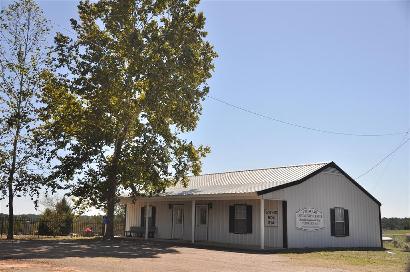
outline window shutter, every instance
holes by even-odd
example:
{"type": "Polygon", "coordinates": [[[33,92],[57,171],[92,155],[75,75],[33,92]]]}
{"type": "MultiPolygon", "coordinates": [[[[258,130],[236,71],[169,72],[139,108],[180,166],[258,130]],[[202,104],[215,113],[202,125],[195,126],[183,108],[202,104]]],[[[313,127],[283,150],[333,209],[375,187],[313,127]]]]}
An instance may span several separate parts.
{"type": "Polygon", "coordinates": [[[249,205],[247,207],[247,233],[252,233],[252,207],[253,206],[249,205]]]}
{"type": "Polygon", "coordinates": [[[144,227],[145,225],[145,207],[141,207],[141,221],[140,219],[141,223],[141,227],[144,227]]]}
{"type": "Polygon", "coordinates": [[[234,233],[234,223],[235,207],[233,206],[229,206],[229,231],[230,233],[234,233]]]}
{"type": "Polygon", "coordinates": [[[151,219],[152,225],[150,226],[155,227],[156,225],[156,207],[154,206],[152,206],[152,212],[151,219]]]}
{"type": "Polygon", "coordinates": [[[331,236],[335,236],[335,209],[330,209],[330,215],[331,231],[331,236]]]}
{"type": "Polygon", "coordinates": [[[344,215],[345,231],[345,236],[349,236],[349,214],[347,209],[344,209],[344,215]]]}

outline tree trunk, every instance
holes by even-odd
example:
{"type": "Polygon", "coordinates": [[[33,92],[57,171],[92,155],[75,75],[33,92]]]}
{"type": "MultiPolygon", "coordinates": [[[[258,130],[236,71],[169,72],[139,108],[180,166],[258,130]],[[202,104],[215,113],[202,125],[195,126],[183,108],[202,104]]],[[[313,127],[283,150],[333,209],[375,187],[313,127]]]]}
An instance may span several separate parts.
{"type": "Polygon", "coordinates": [[[12,159],[12,163],[9,174],[8,181],[8,193],[9,199],[8,203],[9,207],[8,228],[8,230],[7,239],[11,240],[15,237],[13,237],[14,231],[14,214],[13,207],[14,209],[13,202],[14,194],[13,189],[14,173],[15,175],[16,167],[17,147],[20,130],[20,124],[18,124],[16,130],[16,134],[14,138],[13,145],[12,159]]]}
{"type": "Polygon", "coordinates": [[[7,238],[8,240],[12,240],[14,237],[13,238],[14,230],[14,221],[13,202],[13,188],[12,183],[9,182],[8,186],[9,200],[8,204],[9,206],[8,226],[8,231],[7,238]]]}
{"type": "Polygon", "coordinates": [[[125,125],[122,130],[118,135],[118,137],[114,145],[114,149],[112,161],[109,173],[107,179],[108,186],[108,190],[106,195],[107,207],[106,205],[108,222],[106,231],[104,234],[105,239],[114,239],[114,218],[115,206],[117,201],[116,196],[117,187],[118,183],[118,171],[119,163],[122,151],[122,146],[129,127],[129,123],[132,118],[128,118],[125,125]]]}
{"type": "Polygon", "coordinates": [[[116,192],[115,187],[117,186],[111,186],[115,188],[110,189],[110,190],[107,203],[107,216],[108,222],[106,231],[104,234],[104,238],[107,239],[113,239],[114,237],[114,221],[115,217],[114,213],[115,209],[115,197],[116,199],[115,190],[116,192]]]}
{"type": "Polygon", "coordinates": [[[106,205],[107,214],[106,214],[108,221],[106,232],[104,234],[104,239],[114,239],[114,215],[116,200],[117,181],[118,165],[120,155],[121,151],[122,141],[117,141],[114,150],[112,163],[108,174],[107,181],[108,186],[107,187],[106,199],[107,207],[106,205]]]}

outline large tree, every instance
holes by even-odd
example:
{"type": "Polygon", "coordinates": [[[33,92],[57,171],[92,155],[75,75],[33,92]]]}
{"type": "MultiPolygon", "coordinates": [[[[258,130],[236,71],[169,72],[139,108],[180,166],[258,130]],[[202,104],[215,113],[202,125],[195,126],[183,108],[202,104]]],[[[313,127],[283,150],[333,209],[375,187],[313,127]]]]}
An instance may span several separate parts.
{"type": "Polygon", "coordinates": [[[37,112],[38,106],[37,102],[40,91],[40,72],[44,65],[44,55],[45,41],[48,31],[47,22],[37,4],[31,0],[18,0],[1,11],[0,18],[0,189],[7,188],[9,215],[8,239],[13,239],[13,201],[15,196],[29,195],[36,202],[42,182],[43,168],[46,164],[42,161],[41,150],[37,144],[35,133],[38,123],[37,112]]]}
{"type": "Polygon", "coordinates": [[[56,148],[55,153],[60,163],[55,167],[54,178],[62,182],[70,181],[73,196],[77,197],[79,202],[106,209],[109,222],[105,238],[113,237],[114,210],[121,190],[130,191],[133,196],[157,194],[176,182],[187,183],[187,175],[201,173],[201,158],[209,151],[207,147],[195,145],[182,136],[195,129],[202,109],[201,104],[208,92],[206,81],[210,78],[216,54],[211,44],[205,40],[207,34],[204,30],[205,16],[197,11],[198,1],[168,0],[126,0],[120,1],[102,0],[97,2],[81,1],[78,7],[80,21],[70,19],[75,38],[58,33],[55,38],[54,70],[44,73],[44,94],[43,101],[46,105],[42,117],[46,124],[44,128],[46,138],[52,139],[56,148]]]}

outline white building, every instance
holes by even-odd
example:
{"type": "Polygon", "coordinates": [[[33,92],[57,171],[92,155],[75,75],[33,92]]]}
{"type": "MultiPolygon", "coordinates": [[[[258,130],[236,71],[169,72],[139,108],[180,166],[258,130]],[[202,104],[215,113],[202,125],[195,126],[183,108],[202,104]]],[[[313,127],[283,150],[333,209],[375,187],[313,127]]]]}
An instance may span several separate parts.
{"type": "Polygon", "coordinates": [[[195,243],[204,242],[226,244],[238,246],[253,246],[261,248],[317,248],[340,247],[382,247],[380,216],[380,202],[376,199],[333,162],[313,164],[210,174],[192,177],[187,187],[180,185],[167,189],[163,195],[155,197],[134,199],[124,196],[121,201],[126,204],[126,235],[149,238],[186,240],[195,243]]]}

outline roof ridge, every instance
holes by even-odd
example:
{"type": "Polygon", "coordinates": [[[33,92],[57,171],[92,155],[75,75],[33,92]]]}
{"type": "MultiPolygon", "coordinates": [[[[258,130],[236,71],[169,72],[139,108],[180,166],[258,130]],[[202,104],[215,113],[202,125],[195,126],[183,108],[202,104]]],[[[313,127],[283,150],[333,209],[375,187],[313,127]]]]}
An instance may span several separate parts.
{"type": "Polygon", "coordinates": [[[326,165],[332,163],[332,161],[324,162],[310,163],[294,165],[283,166],[279,166],[263,168],[248,169],[240,170],[229,171],[223,172],[207,173],[196,176],[188,176],[191,177],[196,177],[212,175],[223,174],[235,173],[246,172],[256,171],[265,170],[277,169],[284,168],[301,167],[305,166],[320,165],[326,165]]]}

